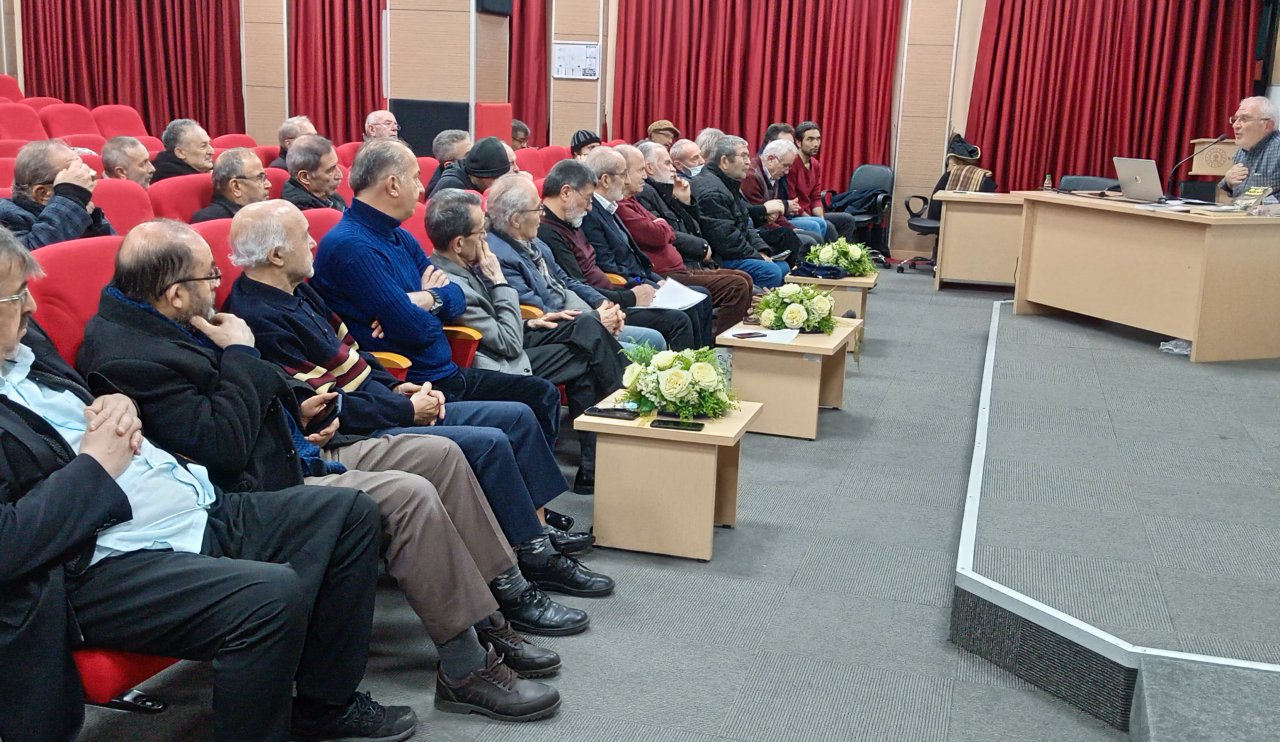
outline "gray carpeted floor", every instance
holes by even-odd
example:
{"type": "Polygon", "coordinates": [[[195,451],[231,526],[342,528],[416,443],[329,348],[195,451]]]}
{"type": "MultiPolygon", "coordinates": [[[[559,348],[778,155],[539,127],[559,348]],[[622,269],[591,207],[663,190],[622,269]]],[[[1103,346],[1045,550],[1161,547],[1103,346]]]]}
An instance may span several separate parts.
{"type": "MultiPolygon", "coordinates": [[[[1008,294],[954,289],[935,294],[928,274],[885,274],[871,299],[862,369],[850,364],[844,411],[823,411],[818,442],[750,436],[744,442],[738,529],[716,533],[714,560],[706,563],[598,549],[586,562],[618,579],[617,595],[600,601],[565,599],[592,611],[592,629],[582,636],[542,641],[563,654],[565,670],[554,682],[565,696],[561,713],[552,720],[526,725],[508,725],[435,712],[431,705],[435,652],[398,591],[382,589],[366,686],[384,703],[411,703],[422,719],[418,740],[509,742],[584,740],[654,742],[875,740],[882,741],[1121,740],[1124,736],[947,642],[948,611],[980,374],[992,300],[1008,294]]],[[[175,705],[160,717],[138,717],[91,709],[84,740],[208,740],[210,670],[187,662],[147,686],[175,705]]],[[[589,523],[591,499],[567,494],[555,506],[589,523]]]]}

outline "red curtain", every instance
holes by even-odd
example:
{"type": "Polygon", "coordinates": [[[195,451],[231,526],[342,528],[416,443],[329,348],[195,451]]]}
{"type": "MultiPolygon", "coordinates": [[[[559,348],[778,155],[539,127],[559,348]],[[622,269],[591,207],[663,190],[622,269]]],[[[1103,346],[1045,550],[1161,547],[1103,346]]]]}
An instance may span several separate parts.
{"type": "Polygon", "coordinates": [[[688,138],[709,125],[744,137],[755,152],[769,123],[814,120],[823,127],[824,186],[843,190],[854,167],[862,163],[889,163],[895,63],[899,36],[901,0],[832,1],[821,0],[620,0],[614,87],[614,134],[632,141],[645,136],[648,123],[658,119],[671,119],[688,138]]]}
{"type": "Polygon", "coordinates": [[[514,117],[525,122],[530,128],[529,146],[544,146],[548,144],[549,116],[548,7],[548,0],[514,0],[510,24],[509,67],[509,100],[512,104],[514,117]]]}
{"type": "Polygon", "coordinates": [[[103,104],[126,104],[138,110],[149,130],[158,134],[171,119],[185,117],[200,121],[212,136],[244,131],[244,103],[242,89],[239,3],[210,0],[116,2],[112,0],[27,0],[21,4],[25,93],[30,96],[50,96],[91,107],[103,104]]]}
{"type": "MultiPolygon", "coordinates": [[[[1040,188],[1047,172],[1055,184],[1062,174],[1113,176],[1113,155],[1155,159],[1166,179],[1173,164],[1191,152],[1189,140],[1231,132],[1226,120],[1235,111],[1238,100],[1249,95],[1254,74],[1253,51],[1258,28],[1261,1],[1176,0],[987,0],[968,121],[968,139],[983,149],[982,165],[993,170],[1002,188],[1012,190],[1040,188]]],[[[1188,164],[1179,169],[1179,179],[1185,179],[1188,164]]]]}
{"type": "Polygon", "coordinates": [[[290,115],[308,115],[319,133],[338,144],[361,140],[366,114],[388,106],[382,88],[382,12],[386,7],[386,0],[289,0],[290,41],[289,45],[290,93],[290,115]]]}

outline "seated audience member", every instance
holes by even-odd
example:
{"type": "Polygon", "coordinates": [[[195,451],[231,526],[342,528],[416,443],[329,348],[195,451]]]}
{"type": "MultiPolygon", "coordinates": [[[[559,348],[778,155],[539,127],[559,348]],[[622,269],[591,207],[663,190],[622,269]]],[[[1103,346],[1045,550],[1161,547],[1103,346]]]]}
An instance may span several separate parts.
{"type": "Polygon", "coordinates": [[[602,141],[597,133],[585,129],[577,131],[572,135],[570,149],[572,157],[581,160],[585,158],[592,150],[601,145],[602,141]]]}
{"type": "Polygon", "coordinates": [[[575,552],[588,548],[594,539],[588,534],[567,534],[541,525],[536,511],[568,488],[551,451],[530,409],[516,402],[458,402],[450,404],[447,414],[432,387],[397,381],[359,348],[342,323],[305,282],[312,274],[312,241],[302,212],[283,200],[244,208],[231,227],[232,261],[245,269],[227,299],[226,310],[244,319],[254,333],[259,353],[320,394],[336,391],[344,397],[339,419],[345,434],[377,436],[405,433],[442,436],[458,443],[477,477],[508,540],[518,554],[535,549],[545,532],[558,551],[575,552]]]}
{"type": "Polygon", "coordinates": [[[96,180],[93,171],[61,140],[40,140],[23,145],[15,159],[12,198],[0,200],[0,224],[11,232],[27,249],[36,249],[51,244],[80,238],[116,234],[101,209],[94,206],[91,199],[96,180]]]}
{"type": "Polygon", "coordinates": [[[681,137],[681,133],[670,120],[663,119],[651,123],[647,128],[648,140],[660,144],[665,148],[669,147],[677,140],[681,137]]]}
{"type": "Polygon", "coordinates": [[[820,127],[812,121],[806,121],[797,125],[795,133],[798,140],[799,157],[787,175],[791,197],[796,200],[797,214],[823,218],[831,225],[827,230],[827,237],[831,238],[833,229],[836,234],[852,241],[857,237],[856,221],[852,215],[844,212],[825,212],[822,194],[823,172],[818,156],[820,152],[822,140],[820,127]]]}
{"type": "Polygon", "coordinates": [[[165,149],[155,155],[153,162],[155,169],[152,179],[153,183],[175,176],[208,173],[212,170],[214,149],[208,134],[198,122],[190,119],[175,119],[167,125],[160,136],[165,149]]]}
{"type": "Polygon", "coordinates": [[[1280,135],[1277,131],[1277,107],[1269,98],[1257,96],[1242,100],[1236,112],[1230,119],[1238,148],[1232,164],[1219,184],[1220,188],[1235,197],[1243,195],[1250,187],[1261,186],[1280,191],[1280,135]]]}
{"type": "Polygon", "coordinates": [[[219,742],[253,740],[402,739],[417,726],[409,707],[381,707],[356,688],[365,671],[378,569],[379,518],[373,502],[357,489],[299,486],[272,492],[217,490],[203,465],[180,461],[142,435],[136,404],[122,394],[91,395],[80,376],[65,363],[31,318],[36,308],[26,282],[41,273],[36,261],[7,231],[0,229],[0,364],[0,467],[7,491],[0,501],[0,573],[6,617],[0,662],[10,670],[0,682],[0,735],[13,742],[73,740],[83,720],[83,695],[71,656],[73,635],[88,646],[213,662],[213,738],[219,742]]]}
{"type": "Polygon", "coordinates": [[[687,139],[680,139],[673,143],[670,149],[670,155],[678,173],[687,180],[696,176],[704,167],[705,161],[697,144],[687,139]]]}
{"type": "Polygon", "coordinates": [[[770,124],[766,129],[762,143],[759,152],[763,152],[764,148],[770,143],[779,139],[784,139],[793,143],[795,140],[795,130],[789,123],[781,122],[770,124]]]}
{"type": "MultiPolygon", "coordinates": [[[[534,374],[556,384],[565,384],[570,417],[576,417],[620,387],[625,361],[614,335],[595,315],[569,311],[553,312],[536,319],[523,320],[517,290],[508,284],[501,268],[487,244],[486,218],[476,193],[447,188],[430,201],[426,215],[428,235],[437,248],[430,260],[464,291],[467,306],[459,321],[484,333],[474,366],[516,374],[534,374]]],[[[583,462],[595,462],[595,434],[578,432],[583,462]]],[[[593,483],[593,469],[583,465],[574,486],[580,492],[593,483]]]]}
{"type": "Polygon", "coordinates": [[[252,149],[244,148],[233,148],[222,153],[216,161],[212,174],[214,193],[211,204],[195,213],[191,218],[191,223],[234,217],[243,206],[267,200],[270,184],[260,160],[252,149]]]}
{"type": "MultiPolygon", "coordinates": [[[[583,163],[597,173],[597,185],[593,195],[594,205],[584,217],[582,230],[595,251],[598,265],[607,272],[622,276],[632,283],[660,286],[665,279],[654,270],[649,257],[639,247],[617,213],[621,201],[628,197],[632,176],[638,185],[643,180],[643,157],[635,147],[623,144],[613,148],[607,147],[597,148],[583,163]]],[[[695,348],[714,343],[711,301],[702,301],[683,311],[693,328],[695,348]]],[[[709,291],[699,286],[694,286],[690,289],[709,296],[709,291]]],[[[672,347],[683,349],[675,340],[672,347]]],[[[645,309],[640,316],[656,310],[645,309]]]]}
{"type": "Polygon", "coordinates": [[[401,128],[395,115],[388,110],[377,110],[370,113],[366,118],[363,132],[365,140],[384,138],[398,139],[401,128]]]}
{"type": "Polygon", "coordinates": [[[745,140],[735,136],[724,136],[717,142],[711,152],[712,157],[702,172],[691,181],[693,196],[698,208],[702,232],[710,244],[714,254],[725,267],[741,270],[751,275],[754,283],[764,288],[774,288],[781,285],[787,272],[786,264],[772,262],[766,257],[769,247],[753,227],[751,214],[740,190],[740,183],[749,174],[750,156],[745,140]]]}
{"type": "Polygon", "coordinates": [[[103,174],[105,178],[129,179],[146,189],[151,183],[155,167],[145,146],[136,138],[129,136],[116,136],[107,140],[102,149],[103,174]]]}
{"type": "Polygon", "coordinates": [[[429,197],[442,190],[450,188],[473,191],[483,193],[499,177],[510,171],[514,155],[509,153],[511,149],[496,137],[487,137],[477,141],[465,157],[445,167],[433,190],[429,192],[429,197]]]}
{"type": "Polygon", "coordinates": [[[626,310],[636,308],[628,317],[630,326],[646,327],[659,331],[669,347],[678,350],[693,347],[697,337],[688,316],[675,310],[645,308],[652,302],[657,289],[653,283],[643,282],[627,286],[614,286],[596,262],[596,253],[582,228],[586,214],[591,210],[597,179],[596,172],[578,160],[565,160],[554,166],[543,183],[544,207],[538,237],[548,246],[561,269],[567,274],[590,285],[606,298],[618,304],[626,310]]]}
{"type": "Polygon", "coordinates": [[[337,190],[342,181],[343,173],[335,148],[328,139],[315,134],[302,136],[295,140],[289,152],[288,169],[290,176],[282,191],[282,197],[302,210],[321,208],[330,208],[345,212],[347,204],[337,190]]]}
{"type": "Polygon", "coordinates": [[[469,133],[465,131],[453,129],[449,129],[440,132],[433,140],[432,153],[438,164],[426,187],[427,194],[434,192],[437,183],[446,168],[451,164],[465,158],[473,147],[473,142],[469,133]]]}
{"type": "Polygon", "coordinates": [[[511,145],[513,149],[517,150],[529,147],[530,130],[527,124],[517,119],[512,119],[512,126],[511,145]]]}
{"type": "Polygon", "coordinates": [[[719,140],[727,136],[725,132],[716,128],[708,127],[700,131],[694,141],[703,159],[704,163],[710,162],[711,151],[719,140]]]}
{"type": "Polygon", "coordinates": [[[300,115],[288,118],[284,120],[278,130],[279,155],[270,163],[270,167],[282,169],[287,169],[287,157],[289,149],[294,141],[300,136],[317,134],[316,128],[307,116],[300,115]]]}
{"type": "Polygon", "coordinates": [[[428,382],[449,401],[518,401],[532,409],[549,444],[553,447],[559,424],[559,391],[545,379],[456,366],[443,326],[466,311],[463,291],[431,264],[412,235],[399,225],[412,216],[422,192],[418,162],[409,147],[399,140],[371,141],[361,148],[351,170],[351,184],[357,196],[341,221],[323,237],[317,252],[312,287],[344,321],[358,345],[369,351],[387,350],[407,356],[412,361],[407,380],[417,384],[428,382]]]}
{"type": "Polygon", "coordinates": [[[349,487],[369,493],[380,515],[389,574],[397,580],[441,654],[436,683],[436,708],[464,713],[472,710],[507,719],[549,714],[560,702],[554,688],[518,678],[491,649],[487,654],[477,639],[475,624],[494,629],[506,623],[491,616],[499,605],[512,612],[511,623],[523,612],[519,595],[534,588],[523,578],[467,463],[454,443],[434,436],[400,435],[372,438],[342,436],[335,441],[338,419],[314,433],[312,424],[338,396],[332,392],[297,401],[294,382],[256,353],[254,335],[242,319],[212,310],[216,269],[209,247],[189,226],[158,219],[135,228],[126,237],[117,256],[114,280],[103,292],[98,314],[89,322],[78,363],[92,383],[129,392],[138,403],[138,415],[150,436],[173,452],[207,468],[211,482],[228,491],[260,488],[268,491],[305,484],[349,487]]]}
{"type": "MultiPolygon", "coordinates": [[[[787,175],[798,156],[798,150],[790,140],[783,138],[768,143],[760,155],[752,157],[748,175],[741,183],[741,194],[750,204],[763,205],[773,200],[784,205],[784,213],[778,214],[766,222],[765,229],[794,229],[808,248],[825,240],[826,224],[824,220],[801,216],[799,222],[787,218],[786,211],[798,210],[796,202],[790,197],[787,175]]],[[[788,262],[796,264],[794,259],[788,262]]]]}
{"type": "MultiPolygon", "coordinates": [[[[642,150],[630,147],[618,147],[627,159],[628,173],[625,198],[617,202],[616,215],[634,243],[648,260],[654,272],[663,278],[672,278],[685,285],[699,287],[709,292],[716,314],[714,333],[718,334],[742,320],[750,309],[753,283],[747,274],[734,270],[690,269],[676,244],[677,232],[671,223],[649,211],[637,198],[647,186],[646,179],[647,165],[642,150]]],[[[656,142],[649,142],[643,146],[664,156],[665,167],[662,171],[664,177],[674,178],[674,169],[665,148],[656,142]]],[[[695,256],[695,264],[707,257],[710,249],[700,237],[693,238],[701,252],[695,256]]],[[[681,181],[685,199],[690,198],[688,182],[681,181]]]]}
{"type": "Polygon", "coordinates": [[[634,197],[645,209],[668,223],[675,232],[674,244],[686,265],[693,268],[718,268],[709,244],[702,236],[697,217],[697,207],[692,198],[692,192],[688,180],[679,174],[672,158],[666,148],[651,142],[638,147],[644,158],[645,176],[640,191],[634,197]]]}

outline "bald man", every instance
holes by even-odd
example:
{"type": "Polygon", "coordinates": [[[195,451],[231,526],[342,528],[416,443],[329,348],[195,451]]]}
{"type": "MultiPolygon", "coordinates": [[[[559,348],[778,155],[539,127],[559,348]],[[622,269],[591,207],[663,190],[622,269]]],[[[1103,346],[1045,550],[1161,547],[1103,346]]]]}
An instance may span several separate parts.
{"type": "Polygon", "coordinates": [[[386,138],[398,138],[400,129],[396,116],[388,110],[377,110],[370,113],[366,118],[364,128],[364,140],[386,138]]]}

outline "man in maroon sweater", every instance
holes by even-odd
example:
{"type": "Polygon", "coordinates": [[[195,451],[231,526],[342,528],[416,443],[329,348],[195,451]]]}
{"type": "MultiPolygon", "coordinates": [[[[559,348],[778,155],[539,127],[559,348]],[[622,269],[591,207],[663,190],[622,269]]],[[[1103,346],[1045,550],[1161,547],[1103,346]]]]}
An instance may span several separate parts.
{"type": "Polygon", "coordinates": [[[795,131],[796,143],[799,148],[799,157],[788,173],[791,197],[796,201],[799,214],[823,218],[832,224],[839,235],[851,241],[855,241],[857,230],[856,221],[851,214],[837,211],[825,213],[822,194],[823,173],[821,164],[817,158],[821,147],[821,129],[815,122],[805,121],[798,125],[795,131]]]}
{"type": "MultiPolygon", "coordinates": [[[[741,321],[749,311],[752,293],[752,282],[749,275],[736,270],[690,270],[675,245],[675,230],[665,219],[656,216],[637,201],[635,196],[643,190],[646,174],[645,159],[639,149],[621,144],[615,149],[626,157],[625,197],[617,203],[617,215],[641,250],[646,254],[653,266],[653,271],[665,278],[672,278],[685,285],[701,286],[709,290],[716,313],[714,327],[717,335],[741,321]]],[[[689,188],[687,182],[682,182],[685,189],[689,188]]]]}

